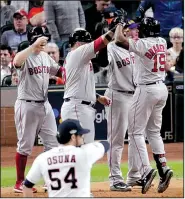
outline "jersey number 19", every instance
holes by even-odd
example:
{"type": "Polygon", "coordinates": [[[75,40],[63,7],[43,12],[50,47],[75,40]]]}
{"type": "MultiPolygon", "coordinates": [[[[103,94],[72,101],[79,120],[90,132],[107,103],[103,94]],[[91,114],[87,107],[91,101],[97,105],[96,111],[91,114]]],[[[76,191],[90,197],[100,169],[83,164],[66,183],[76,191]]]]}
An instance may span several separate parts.
{"type": "MultiPolygon", "coordinates": [[[[76,184],[77,180],[75,177],[75,168],[73,167],[71,167],[67,173],[64,179],[64,182],[67,183],[71,183],[72,185],[71,184],[71,189],[73,189],[78,188],[76,184]]],[[[56,178],[52,176],[53,173],[57,173],[61,171],[58,169],[50,169],[52,170],[48,170],[49,177],[52,182],[56,182],[56,184],[54,187],[51,183],[51,189],[54,190],[60,190],[62,186],[61,184],[61,180],[60,179],[56,177],[56,178]]]]}
{"type": "Polygon", "coordinates": [[[158,72],[158,68],[160,71],[164,71],[164,69],[166,61],[166,55],[164,54],[156,54],[153,59],[154,61],[154,69],[153,67],[152,72],[158,72]]]}

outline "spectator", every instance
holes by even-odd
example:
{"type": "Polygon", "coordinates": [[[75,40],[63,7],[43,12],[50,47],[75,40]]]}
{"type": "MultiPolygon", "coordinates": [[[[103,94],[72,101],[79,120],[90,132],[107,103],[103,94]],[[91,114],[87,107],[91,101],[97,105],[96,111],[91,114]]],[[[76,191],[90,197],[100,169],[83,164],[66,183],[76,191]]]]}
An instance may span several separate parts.
{"type": "Polygon", "coordinates": [[[2,82],[5,77],[9,75],[11,75],[11,67],[12,55],[12,51],[11,47],[10,47],[6,45],[1,45],[0,48],[1,65],[1,84],[2,86],[2,82]]]}
{"type": "MultiPolygon", "coordinates": [[[[56,63],[59,63],[60,55],[59,49],[57,45],[55,43],[51,43],[51,42],[47,44],[45,48],[45,52],[48,53],[48,54],[51,58],[55,60],[56,63]]],[[[56,76],[50,76],[50,80],[49,84],[64,85],[65,83],[65,74],[63,66],[62,69],[63,69],[62,73],[60,72],[57,73],[56,76]]]]}
{"type": "Polygon", "coordinates": [[[145,12],[150,8],[152,8],[154,14],[154,18],[160,21],[161,27],[161,36],[165,37],[167,40],[169,32],[173,27],[178,27],[182,28],[183,26],[183,1],[181,0],[169,0],[171,1],[165,0],[142,0],[138,8],[136,13],[136,17],[139,17],[144,16],[145,12]]]}
{"type": "Polygon", "coordinates": [[[171,67],[170,68],[171,71],[173,72],[175,70],[176,60],[180,53],[182,49],[183,39],[183,29],[176,27],[171,29],[169,34],[170,38],[170,42],[172,43],[172,47],[168,49],[167,54],[168,52],[167,57],[167,59],[171,67]]]}
{"type": "Polygon", "coordinates": [[[22,41],[26,41],[27,39],[27,23],[28,25],[27,13],[23,10],[19,10],[15,12],[13,16],[14,29],[12,30],[6,31],[2,34],[1,39],[1,44],[8,45],[13,49],[11,50],[17,51],[18,46],[22,41]]]}
{"type": "Polygon", "coordinates": [[[179,73],[184,73],[184,48],[182,48],[182,49],[178,57],[177,57],[175,70],[179,73]]]}
{"type": "MultiPolygon", "coordinates": [[[[88,32],[90,32],[91,35],[94,40],[96,39],[103,34],[108,30],[108,24],[111,20],[111,17],[114,17],[114,13],[116,9],[110,0],[95,0],[95,2],[90,8],[86,9],[85,14],[86,24],[86,28],[88,32]]],[[[103,74],[106,74],[106,70],[99,68],[101,67],[105,67],[108,65],[107,58],[107,48],[105,47],[106,48],[100,50],[96,55],[96,57],[91,60],[93,64],[93,67],[95,75],[95,80],[97,84],[102,83],[106,84],[107,80],[106,79],[107,77],[103,74]]]]}
{"type": "Polygon", "coordinates": [[[100,34],[99,30],[97,33],[96,30],[97,29],[96,27],[98,23],[101,23],[104,18],[103,13],[106,8],[110,5],[111,1],[109,0],[95,0],[95,2],[93,6],[87,9],[86,8],[85,14],[86,26],[86,30],[91,34],[93,39],[95,39],[102,35],[102,31],[100,34]]]}
{"type": "Polygon", "coordinates": [[[55,60],[56,63],[59,63],[60,55],[59,49],[57,45],[54,43],[51,42],[47,44],[45,48],[46,54],[47,52],[49,56],[50,55],[51,58],[55,60]]]}
{"type": "Polygon", "coordinates": [[[13,6],[17,9],[15,10],[24,9],[28,14],[29,23],[33,26],[45,25],[45,19],[43,5],[44,0],[43,2],[43,0],[39,0],[35,1],[33,0],[29,0],[31,1],[12,1],[11,4],[13,6]]]}
{"type": "Polygon", "coordinates": [[[11,82],[11,86],[17,86],[19,82],[17,71],[15,68],[12,68],[12,72],[11,70],[12,75],[11,82]]]}
{"type": "Polygon", "coordinates": [[[1,27],[8,24],[13,24],[13,15],[15,12],[16,11],[14,7],[10,5],[7,5],[7,1],[0,1],[1,5],[0,7],[1,17],[1,27]]]}
{"type": "Polygon", "coordinates": [[[85,18],[83,9],[80,1],[44,1],[44,10],[46,18],[47,24],[47,25],[52,36],[52,40],[61,48],[64,42],[69,40],[69,36],[74,30],[75,29],[81,27],[81,28],[85,28],[85,18]]]}

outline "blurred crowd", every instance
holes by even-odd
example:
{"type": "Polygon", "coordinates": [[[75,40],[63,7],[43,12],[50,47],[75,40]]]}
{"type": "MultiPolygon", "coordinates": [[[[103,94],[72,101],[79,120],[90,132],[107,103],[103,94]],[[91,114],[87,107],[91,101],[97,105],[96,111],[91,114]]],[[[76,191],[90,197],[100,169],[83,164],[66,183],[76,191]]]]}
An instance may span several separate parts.
{"type": "MultiPolygon", "coordinates": [[[[1,86],[15,86],[19,83],[17,71],[12,66],[12,61],[16,53],[28,47],[29,43],[27,37],[27,33],[30,27],[41,25],[42,26],[47,26],[51,35],[51,42],[47,44],[45,51],[57,62],[62,66],[66,56],[70,49],[69,44],[69,35],[78,27],[84,28],[91,33],[93,39],[97,38],[108,30],[109,25],[116,15],[118,9],[123,9],[127,13],[127,17],[135,20],[144,16],[154,16],[161,24],[161,36],[167,40],[168,47],[166,73],[166,80],[173,81],[174,74],[184,73],[183,23],[184,7],[182,0],[177,0],[165,1],[161,0],[123,1],[98,0],[92,1],[55,1],[34,0],[30,1],[1,1],[0,9],[1,11],[1,42],[0,46],[1,64],[1,86]]],[[[98,53],[97,57],[92,60],[97,84],[107,84],[108,82],[107,55],[106,48],[98,53]]],[[[51,76],[49,84],[54,85],[65,85],[65,76],[61,76],[58,74],[55,76],[51,76]]]]}

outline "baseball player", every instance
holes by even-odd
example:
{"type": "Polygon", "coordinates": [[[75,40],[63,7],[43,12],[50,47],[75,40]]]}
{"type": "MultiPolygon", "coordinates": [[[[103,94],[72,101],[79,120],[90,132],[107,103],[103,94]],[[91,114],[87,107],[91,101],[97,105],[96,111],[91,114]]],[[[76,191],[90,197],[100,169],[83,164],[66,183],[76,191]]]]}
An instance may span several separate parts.
{"type": "Polygon", "coordinates": [[[111,102],[110,99],[105,96],[101,96],[96,94],[95,89],[95,84],[93,67],[91,59],[95,57],[96,53],[101,49],[105,47],[112,39],[115,31],[115,27],[94,41],[92,41],[90,33],[83,29],[78,29],[70,36],[69,41],[71,46],[71,50],[66,57],[64,66],[66,71],[66,80],[64,96],[64,102],[61,108],[61,117],[63,121],[69,118],[77,119],[81,122],[83,127],[90,129],[90,133],[84,136],[85,143],[89,143],[94,141],[95,131],[94,127],[95,111],[94,107],[96,100],[105,105],[109,106],[111,102]]]}
{"type": "MultiPolygon", "coordinates": [[[[31,45],[24,50],[16,54],[13,63],[18,72],[19,77],[18,94],[14,109],[15,111],[15,122],[17,134],[18,141],[17,146],[17,151],[15,159],[16,163],[17,179],[16,183],[14,187],[14,191],[17,192],[22,193],[22,184],[24,179],[24,175],[27,159],[31,152],[34,145],[36,135],[38,134],[41,136],[44,146],[45,151],[57,146],[59,145],[56,139],[57,129],[56,123],[53,111],[47,97],[48,91],[48,86],[49,78],[50,74],[55,75],[60,68],[59,66],[47,53],[43,52],[45,46],[50,37],[50,36],[46,27],[33,27],[28,33],[28,39],[31,45]]],[[[33,188],[33,192],[37,192],[35,188],[33,188]]]]}
{"type": "MultiPolygon", "coordinates": [[[[124,49],[120,47],[114,42],[109,43],[107,47],[109,64],[109,79],[108,88],[106,91],[105,95],[110,98],[112,102],[111,106],[106,108],[108,133],[107,138],[110,145],[110,149],[107,154],[108,156],[108,163],[110,171],[109,177],[110,183],[110,190],[115,191],[131,191],[131,187],[124,183],[120,166],[122,156],[122,152],[124,147],[124,140],[125,136],[128,126],[128,114],[132,100],[135,88],[134,81],[135,72],[134,62],[134,53],[130,53],[129,51],[124,49]]],[[[128,20],[128,28],[124,28],[124,34],[136,40],[138,39],[138,24],[131,20],[128,20]]],[[[114,21],[111,22],[114,23],[114,21]]]]}
{"type": "Polygon", "coordinates": [[[39,155],[35,160],[31,168],[26,177],[24,184],[23,193],[24,197],[34,197],[31,189],[42,177],[47,184],[48,188],[48,193],[49,197],[90,197],[90,176],[92,165],[98,160],[103,157],[104,153],[106,153],[109,148],[109,145],[107,141],[95,142],[84,145],[83,138],[84,135],[88,134],[91,130],[82,128],[79,121],[71,119],[67,119],[60,124],[58,128],[59,133],[57,136],[58,140],[61,145],[57,147],[39,155]]]}
{"type": "MultiPolygon", "coordinates": [[[[145,140],[144,135],[144,130],[151,147],[158,171],[160,177],[160,181],[158,187],[158,192],[160,193],[164,192],[167,188],[173,175],[173,171],[166,164],[164,145],[160,132],[162,121],[162,111],[166,103],[168,92],[166,86],[163,82],[165,74],[164,66],[165,68],[167,46],[166,42],[163,38],[159,37],[160,29],[160,23],[153,18],[147,17],[142,19],[140,26],[140,31],[143,38],[136,41],[132,39],[128,39],[122,34],[116,34],[116,42],[124,48],[139,55],[140,60],[137,62],[139,70],[139,75],[138,84],[135,91],[129,114],[129,120],[128,133],[130,141],[129,142],[129,151],[128,155],[129,163],[128,182],[133,177],[135,168],[139,168],[142,177],[140,181],[142,185],[142,193],[145,194],[150,187],[153,180],[156,175],[157,171],[152,168],[149,161],[145,140]]],[[[117,25],[120,32],[123,30],[123,26],[117,25]]]]}

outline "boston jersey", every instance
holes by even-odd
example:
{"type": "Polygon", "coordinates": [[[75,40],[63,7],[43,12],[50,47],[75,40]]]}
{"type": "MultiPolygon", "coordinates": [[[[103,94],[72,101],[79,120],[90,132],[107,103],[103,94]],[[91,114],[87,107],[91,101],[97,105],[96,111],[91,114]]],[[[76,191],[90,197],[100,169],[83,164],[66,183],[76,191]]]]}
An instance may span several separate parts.
{"type": "Polygon", "coordinates": [[[55,75],[59,69],[60,67],[48,54],[42,51],[38,54],[31,54],[26,60],[22,69],[18,70],[19,81],[18,90],[18,99],[31,100],[37,101],[44,100],[47,96],[49,80],[50,74],[55,75]]]}
{"type": "Polygon", "coordinates": [[[138,64],[139,74],[138,84],[146,84],[164,80],[165,76],[165,69],[166,57],[167,45],[165,39],[158,37],[157,38],[149,37],[150,38],[145,38],[135,41],[131,39],[129,39],[129,51],[132,52],[136,53],[140,58],[137,63],[138,64]]]}
{"type": "Polygon", "coordinates": [[[67,57],[66,57],[64,66],[66,71],[66,80],[64,98],[73,98],[80,99],[93,102],[96,102],[95,82],[94,78],[94,74],[92,62],[90,60],[95,57],[94,44],[94,42],[90,42],[92,43],[85,44],[72,51],[68,53],[67,57]]]}
{"type": "Polygon", "coordinates": [[[130,53],[130,52],[116,45],[115,42],[110,42],[107,47],[109,64],[109,80],[108,87],[115,90],[130,91],[134,91],[134,81],[133,83],[134,77],[134,70],[136,70],[134,67],[134,53],[130,53]]]}
{"type": "Polygon", "coordinates": [[[104,146],[98,142],[87,144],[80,147],[70,146],[64,146],[60,145],[60,146],[52,149],[39,155],[35,160],[26,178],[29,181],[34,184],[35,184],[43,177],[46,184],[47,184],[49,197],[90,197],[90,175],[92,166],[98,159],[102,158],[105,152],[104,146]]]}

